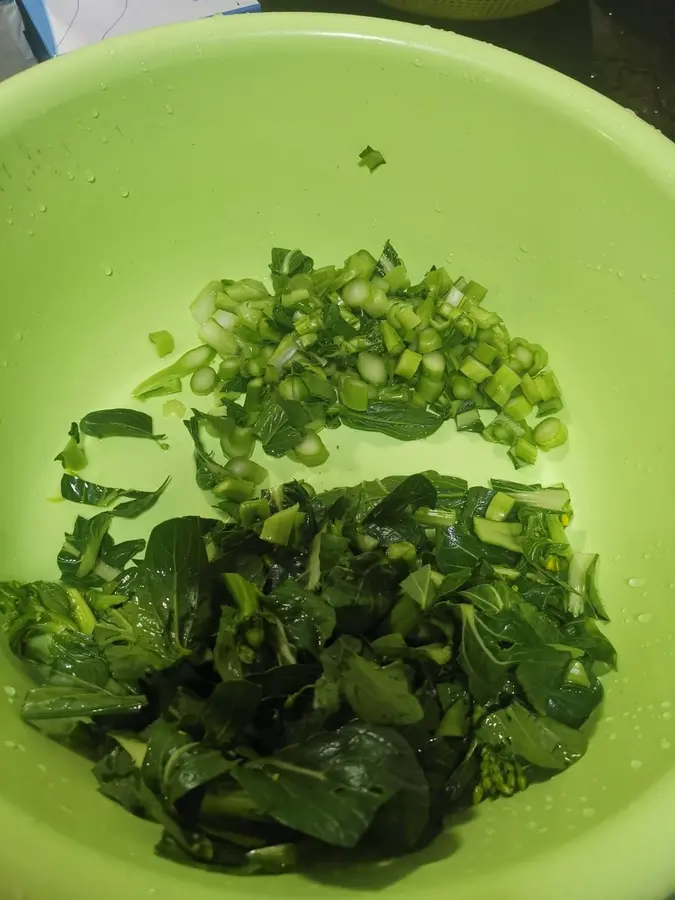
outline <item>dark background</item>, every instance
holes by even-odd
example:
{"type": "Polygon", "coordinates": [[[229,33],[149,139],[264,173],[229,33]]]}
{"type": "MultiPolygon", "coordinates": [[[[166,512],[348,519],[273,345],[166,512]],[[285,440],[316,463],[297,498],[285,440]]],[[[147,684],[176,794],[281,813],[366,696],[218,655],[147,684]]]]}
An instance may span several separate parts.
{"type": "Polygon", "coordinates": [[[337,12],[422,21],[494,43],[542,62],[594,87],[635,112],[675,140],[675,0],[562,0],[552,7],[530,15],[496,22],[469,23],[422,20],[387,8],[372,0],[259,0],[265,11],[291,10],[337,12]]]}

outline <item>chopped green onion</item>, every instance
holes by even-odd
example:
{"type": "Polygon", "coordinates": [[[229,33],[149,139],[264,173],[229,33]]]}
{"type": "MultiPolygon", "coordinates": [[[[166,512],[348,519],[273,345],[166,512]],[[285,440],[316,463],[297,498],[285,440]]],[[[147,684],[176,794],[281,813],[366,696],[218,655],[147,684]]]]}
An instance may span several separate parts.
{"type": "Polygon", "coordinates": [[[219,366],[218,373],[218,377],[222,380],[226,382],[234,378],[240,373],[241,367],[241,361],[235,357],[230,357],[223,359],[219,366]]]}
{"type": "Polygon", "coordinates": [[[472,401],[465,401],[455,417],[456,426],[458,432],[465,431],[479,433],[485,429],[478,410],[475,406],[472,401]]]}
{"type": "Polygon", "coordinates": [[[383,321],[379,323],[380,332],[386,349],[388,353],[397,355],[403,351],[404,345],[402,340],[397,332],[388,321],[383,321]]]}
{"type": "Polygon", "coordinates": [[[400,356],[397,363],[395,371],[396,375],[410,380],[414,377],[422,360],[422,356],[418,353],[406,348],[400,356]]]}
{"type": "Polygon", "coordinates": [[[473,351],[473,356],[486,366],[491,366],[495,360],[498,354],[497,349],[485,342],[479,341],[473,351]]]}
{"type": "Polygon", "coordinates": [[[361,249],[347,259],[344,268],[355,273],[354,277],[362,278],[367,280],[371,278],[377,266],[377,261],[366,249],[361,249]]]}
{"type": "Polygon", "coordinates": [[[308,467],[314,467],[325,464],[329,457],[329,452],[318,435],[314,433],[309,433],[288,453],[289,458],[308,467]]]}
{"type": "Polygon", "coordinates": [[[363,308],[366,313],[373,318],[380,318],[385,317],[391,306],[391,302],[384,291],[377,288],[373,289],[371,285],[370,293],[363,304],[363,308]]]}
{"type": "Polygon", "coordinates": [[[376,354],[371,352],[362,352],[358,354],[356,365],[359,373],[362,379],[367,382],[378,387],[382,387],[386,385],[388,381],[388,375],[386,366],[384,360],[376,354]]]}
{"type": "Polygon", "coordinates": [[[454,397],[458,400],[464,401],[472,399],[475,395],[477,391],[477,386],[475,381],[460,375],[452,376],[450,383],[450,388],[454,397]]]}
{"type": "Polygon", "coordinates": [[[291,535],[300,515],[298,503],[293,506],[282,510],[265,519],[260,534],[260,538],[265,541],[283,546],[287,546],[290,540],[291,535]]]}
{"type": "Polygon", "coordinates": [[[162,410],[164,417],[173,416],[183,418],[186,412],[186,406],[180,401],[175,399],[167,401],[163,404],[162,410]]]}
{"type": "Polygon", "coordinates": [[[538,447],[547,452],[564,444],[567,440],[568,435],[566,426],[557,418],[551,417],[544,420],[537,425],[533,432],[533,438],[538,447]]]}
{"type": "Polygon", "coordinates": [[[416,522],[424,526],[431,527],[451,527],[456,523],[457,517],[456,511],[453,509],[446,510],[442,509],[433,509],[426,507],[419,507],[413,515],[416,522]]]}
{"type": "Polygon", "coordinates": [[[389,560],[394,561],[403,561],[413,566],[416,562],[416,556],[417,552],[415,547],[412,543],[405,541],[401,541],[389,545],[386,550],[386,555],[389,560]]]}
{"type": "Polygon", "coordinates": [[[366,411],[368,407],[369,394],[368,393],[368,384],[360,379],[353,376],[344,376],[340,382],[339,391],[340,399],[344,406],[356,411],[366,411]]]}
{"type": "Polygon", "coordinates": [[[153,332],[148,335],[150,341],[154,346],[160,358],[164,357],[172,353],[175,345],[173,336],[167,330],[160,330],[162,331],[153,332]]]}
{"type": "Polygon", "coordinates": [[[534,363],[534,354],[531,345],[526,341],[521,338],[514,338],[509,347],[510,353],[509,365],[516,373],[521,374],[530,371],[534,363]]]}
{"type": "Polygon", "coordinates": [[[462,362],[459,369],[465,376],[475,383],[480,384],[492,376],[491,370],[473,356],[467,356],[462,362]]]}
{"type": "Polygon", "coordinates": [[[423,397],[427,404],[432,404],[436,402],[445,390],[445,386],[443,382],[434,380],[423,374],[419,379],[416,386],[416,392],[423,397]]]}
{"type": "Polygon", "coordinates": [[[522,378],[520,387],[523,394],[531,405],[533,406],[539,403],[542,399],[542,395],[540,392],[540,386],[533,378],[530,374],[525,374],[522,378]]]}
{"type": "Polygon", "coordinates": [[[538,403],[536,415],[539,418],[547,416],[554,415],[559,412],[564,408],[564,404],[561,398],[553,398],[553,399],[538,403]]]}
{"type": "Polygon", "coordinates": [[[421,319],[409,304],[400,301],[399,303],[393,304],[387,316],[389,322],[395,327],[402,328],[407,331],[413,331],[421,323],[421,319]]]}
{"type": "Polygon", "coordinates": [[[442,353],[435,351],[423,355],[422,362],[422,367],[426,375],[431,379],[440,381],[444,378],[446,369],[446,362],[442,353]]]}
{"type": "Polygon", "coordinates": [[[268,471],[264,468],[246,457],[232,457],[225,465],[225,469],[237,478],[243,479],[257,485],[261,484],[268,478],[268,471]]]}
{"type": "Polygon", "coordinates": [[[368,281],[364,279],[356,279],[351,281],[343,288],[341,296],[344,303],[351,308],[362,308],[370,295],[370,285],[368,281]]]}
{"type": "Polygon", "coordinates": [[[236,503],[252,499],[255,492],[255,485],[252,483],[241,478],[232,477],[223,480],[213,488],[213,492],[219,496],[236,503]]]}
{"type": "Polygon", "coordinates": [[[201,325],[212,317],[217,307],[216,297],[222,292],[222,283],[219,281],[212,281],[207,284],[192,303],[190,307],[192,313],[196,321],[201,325]]]}
{"type": "Polygon", "coordinates": [[[503,410],[506,415],[514,421],[520,422],[526,419],[533,411],[533,407],[523,394],[519,394],[510,398],[503,406],[503,410]]]}
{"type": "Polygon", "coordinates": [[[225,329],[214,319],[209,319],[199,328],[198,333],[200,339],[223,357],[235,355],[239,347],[237,339],[233,333],[225,329]]]}
{"type": "Polygon", "coordinates": [[[514,464],[516,469],[529,465],[533,465],[536,461],[538,453],[538,447],[530,441],[523,437],[518,437],[508,452],[508,454],[514,464]]]}
{"type": "Polygon", "coordinates": [[[440,335],[434,328],[425,328],[417,334],[417,348],[420,354],[427,354],[437,350],[442,346],[442,340],[440,335]]]}
{"type": "Polygon", "coordinates": [[[217,380],[217,375],[213,368],[206,366],[200,368],[193,373],[190,383],[190,387],[193,392],[198,395],[205,395],[211,393],[215,387],[217,380]]]}
{"type": "Polygon", "coordinates": [[[541,401],[548,401],[553,399],[557,399],[561,397],[561,392],[555,375],[550,370],[536,376],[534,380],[538,390],[541,401]]]}
{"type": "Polygon", "coordinates": [[[521,425],[515,422],[503,413],[501,413],[488,425],[483,433],[484,439],[490,442],[503,444],[510,446],[520,437],[524,436],[525,430],[521,425]]]}
{"type": "Polygon", "coordinates": [[[480,541],[518,553],[522,553],[522,525],[518,523],[510,523],[502,521],[493,521],[479,517],[474,517],[473,524],[476,536],[480,541]]]}
{"type": "Polygon", "coordinates": [[[474,281],[469,281],[464,290],[464,297],[469,302],[477,305],[481,303],[487,294],[487,289],[480,284],[474,281]]]}
{"type": "Polygon", "coordinates": [[[242,527],[247,528],[251,528],[255,522],[267,519],[270,515],[270,509],[269,502],[264,498],[259,498],[242,502],[239,506],[239,516],[242,527]]]}
{"type": "Polygon", "coordinates": [[[498,491],[494,496],[490,502],[485,513],[485,517],[492,521],[500,522],[507,518],[514,506],[516,501],[513,497],[508,494],[498,491]]]}
{"type": "Polygon", "coordinates": [[[243,457],[248,458],[252,455],[255,444],[255,437],[251,428],[236,425],[231,423],[228,431],[220,435],[220,445],[223,452],[228,458],[243,457]]]}
{"type": "Polygon", "coordinates": [[[302,379],[297,376],[290,376],[285,378],[280,382],[278,387],[280,395],[287,400],[293,400],[301,402],[305,401],[309,398],[310,394],[309,390],[302,379]]]}
{"type": "Polygon", "coordinates": [[[483,388],[484,393],[499,406],[503,407],[515,389],[521,382],[521,377],[508,366],[503,363],[483,388]]]}

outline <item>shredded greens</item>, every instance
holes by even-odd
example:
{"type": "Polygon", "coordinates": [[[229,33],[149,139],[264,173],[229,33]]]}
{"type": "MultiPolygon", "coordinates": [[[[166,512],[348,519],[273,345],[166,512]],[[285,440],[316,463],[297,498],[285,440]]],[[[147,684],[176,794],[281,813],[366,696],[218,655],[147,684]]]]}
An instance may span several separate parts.
{"type": "MultiPolygon", "coordinates": [[[[210,281],[191,305],[202,344],[142,383],[132,392],[139,398],[180,391],[182,379],[191,375],[190,386],[197,395],[213,394],[220,414],[250,433],[272,457],[286,455],[311,467],[324,464],[329,457],[320,432],[340,425],[380,432],[404,441],[426,438],[452,418],[458,432],[480,433],[489,442],[504,445],[516,469],[536,462],[539,450],[547,452],[567,442],[567,428],[556,415],[563,407],[560,389],[543,347],[510,335],[501,317],[483,307],[486,289],[476,282],[452,278],[444,268],[432,268],[419,283],[412,283],[405,265],[389,241],[377,259],[364,249],[352,254],[342,266],[315,267],[314,261],[300,250],[273,249],[270,266],[272,289],[256,279],[210,281]]],[[[365,161],[378,152],[366,148],[365,161]]]]}
{"type": "MultiPolygon", "coordinates": [[[[607,617],[595,583],[597,556],[573,551],[566,534],[573,512],[566,487],[499,482],[471,489],[464,480],[430,471],[317,492],[298,480],[265,489],[267,471],[242,452],[222,464],[204,446],[202,429],[244,445],[245,412],[240,407],[231,419],[196,412],[187,424],[194,441],[197,481],[219,499],[225,520],[182,517],[161,522],[144,540],[116,544],[108,532],[115,515],[135,515],[153,504],[167,483],[154,494],[105,488],[65,472],[62,489],[66,498],[105,507],[90,519],[79,517],[58,554],[59,582],[0,583],[0,613],[9,648],[38,682],[23,700],[24,719],[92,760],[100,792],[133,813],[162,827],[156,853],[188,865],[246,873],[269,873],[385,858],[423,848],[441,831],[446,814],[487,798],[506,797],[570,766],[587,751],[584,725],[603,699],[599,674],[617,665],[614,649],[596,622],[607,617]]],[[[299,401],[280,398],[255,432],[264,445],[299,452],[286,433],[302,431],[299,401]]]]}

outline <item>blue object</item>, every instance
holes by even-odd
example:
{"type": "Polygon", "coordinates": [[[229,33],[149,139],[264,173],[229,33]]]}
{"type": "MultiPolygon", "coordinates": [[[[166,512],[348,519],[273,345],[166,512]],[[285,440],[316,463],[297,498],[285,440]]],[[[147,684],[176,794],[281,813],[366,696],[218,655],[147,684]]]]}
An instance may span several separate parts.
{"type": "MultiPolygon", "coordinates": [[[[45,6],[45,0],[21,0],[20,6],[28,25],[27,32],[32,27],[42,45],[36,52],[37,58],[52,57],[58,55],[58,46],[52,30],[50,19],[45,6]],[[39,52],[43,47],[44,53],[39,52]]],[[[261,11],[260,3],[256,0],[252,0],[247,5],[220,13],[222,15],[234,15],[242,13],[257,12],[261,11]]],[[[0,0],[1,4],[7,0],[0,0]]]]}

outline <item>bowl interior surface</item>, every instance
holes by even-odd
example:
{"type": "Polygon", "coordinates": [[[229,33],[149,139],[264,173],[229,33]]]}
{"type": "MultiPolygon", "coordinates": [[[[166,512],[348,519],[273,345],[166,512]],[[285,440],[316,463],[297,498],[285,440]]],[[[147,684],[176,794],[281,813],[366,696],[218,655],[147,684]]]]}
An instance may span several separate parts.
{"type": "MultiPolygon", "coordinates": [[[[675,374],[675,149],[625,111],[561,76],[498,49],[459,37],[403,24],[329,16],[269,15],[205,21],[110,42],[39,67],[0,87],[0,458],[4,474],[0,578],[55,578],[55,556],[76,510],[55,502],[61,469],[51,461],[64,443],[69,423],[92,409],[129,405],[129,389],[158,366],[146,336],[158,328],[173,331],[181,352],[197,342],[187,305],[206,281],[218,277],[265,276],[271,246],[300,247],[322,264],[340,261],[361,245],[376,253],[389,237],[416,275],[437,263],[489,286],[487,305],[501,313],[513,331],[545,344],[567,397],[570,448],[546,455],[525,480],[567,483],[575,504],[574,541],[602,554],[600,585],[613,621],[608,633],[619,650],[620,672],[606,679],[607,698],[587,756],[569,772],[510,800],[480,806],[420,856],[324,877],[238,878],[183,869],[151,855],[157,828],[133,818],[97,794],[86,763],[22,725],[17,710],[26,681],[3,654],[0,665],[0,808],[2,869],[13,898],[191,896],[345,897],[386,888],[389,895],[462,898],[609,897],[660,897],[674,884],[675,577],[669,558],[675,531],[674,423],[666,405],[675,374]],[[371,175],[356,164],[367,143],[383,151],[388,164],[371,175]]],[[[503,452],[448,425],[423,444],[404,444],[343,429],[328,434],[332,460],[310,478],[319,487],[432,467],[482,484],[490,476],[514,478],[503,452]]],[[[111,484],[153,489],[169,473],[174,483],[154,510],[138,522],[115,524],[117,538],[136,536],[170,515],[210,512],[193,482],[189,439],[179,421],[163,420],[161,399],[146,405],[171,440],[165,455],[151,442],[111,441],[91,447],[88,477],[111,484]]],[[[270,466],[275,479],[301,474],[285,460],[270,466]]]]}

